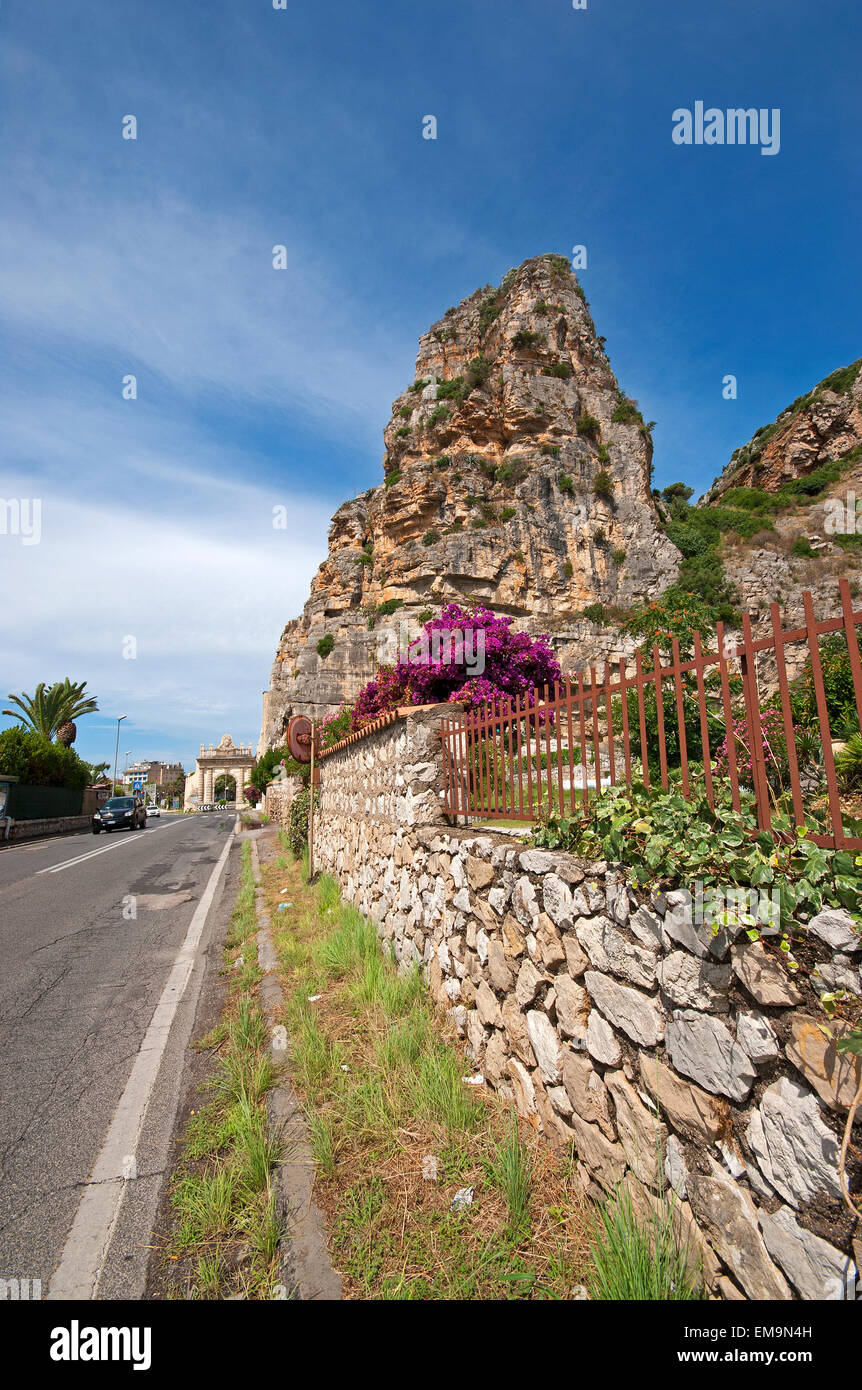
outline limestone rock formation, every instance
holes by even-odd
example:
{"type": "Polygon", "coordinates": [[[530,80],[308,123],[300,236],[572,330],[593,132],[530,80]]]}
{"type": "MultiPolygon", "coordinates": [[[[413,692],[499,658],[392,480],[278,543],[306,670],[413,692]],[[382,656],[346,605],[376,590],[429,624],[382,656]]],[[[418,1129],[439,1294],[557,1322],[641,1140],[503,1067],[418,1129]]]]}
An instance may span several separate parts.
{"type": "Polygon", "coordinates": [[[286,624],[265,701],[259,752],[281,741],[285,720],[293,712],[320,717],[355,697],[382,661],[395,659],[407,633],[415,634],[424,611],[473,596],[515,619],[517,628],[551,634],[565,670],[623,654],[613,629],[598,629],[580,615],[589,604],[629,606],[660,593],[676,576],[679,554],[659,527],[651,490],[652,440],[636,406],[620,391],[577,279],[563,257],[542,255],[509,272],[497,290],[487,285],[451,310],[421,338],[414,380],[396,401],[385,432],[384,483],[341,507],[329,527],[329,551],[316,576],[302,616],[286,624]]]}
{"type": "MultiPolygon", "coordinates": [[[[847,542],[849,531],[862,535],[862,507],[855,516],[857,498],[862,502],[862,363],[861,359],[836,371],[784,410],[775,422],[758,430],[748,444],[737,450],[700,505],[738,505],[733,489],[759,489],[762,494],[775,494],[779,505],[791,487],[789,504],[771,512],[771,528],[744,541],[728,536],[722,546],[722,560],[740,611],[753,613],[755,637],[770,631],[769,602],[778,600],[788,625],[803,623],[803,592],[810,590],[818,616],[831,616],[839,612],[838,579],[845,574],[858,589],[862,567],[862,547],[847,542]]],[[[800,648],[789,648],[789,675],[797,674],[805,655],[800,648]]],[[[774,673],[769,659],[759,674],[769,683],[774,673]]]]}
{"type": "Polygon", "coordinates": [[[735,450],[730,461],[707,494],[707,500],[717,500],[732,487],[757,487],[773,493],[784,483],[806,476],[822,465],[844,458],[862,443],[862,358],[846,367],[840,368],[786,408],[773,424],[761,427],[745,447],[735,450]]]}

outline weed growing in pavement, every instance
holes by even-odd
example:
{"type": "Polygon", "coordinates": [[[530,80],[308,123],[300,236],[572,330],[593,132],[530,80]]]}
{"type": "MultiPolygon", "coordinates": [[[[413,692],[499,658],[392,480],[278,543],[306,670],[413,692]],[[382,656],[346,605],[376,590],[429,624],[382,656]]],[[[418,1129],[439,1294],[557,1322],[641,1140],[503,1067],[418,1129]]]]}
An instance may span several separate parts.
{"type": "Polygon", "coordinates": [[[400,965],[383,953],[376,928],[340,898],[337,882],[324,874],[314,886],[307,883],[304,862],[295,857],[284,871],[273,861],[264,869],[264,884],[276,931],[275,944],[284,985],[293,1083],[305,1106],[317,1174],[315,1197],[326,1213],[331,1258],[342,1274],[346,1296],[375,1299],[559,1298],[585,1281],[590,1223],[574,1164],[545,1145],[489,1089],[464,1084],[471,1067],[458,1040],[447,1035],[417,965],[400,965]],[[460,1188],[472,1188],[473,1202],[452,1206],[460,1188]],[[423,1178],[423,1162],[436,1157],[436,1180],[423,1178]],[[285,898],[293,906],[282,914],[274,910],[285,898]]]}
{"type": "Polygon", "coordinates": [[[180,1159],[171,1184],[170,1201],[175,1218],[164,1249],[165,1265],[175,1271],[170,1296],[197,1299],[219,1299],[231,1294],[249,1298],[272,1298],[276,1277],[276,1256],[282,1225],[276,1209],[271,1176],[280,1156],[280,1146],[268,1132],[265,1097],[276,1079],[269,1052],[266,1020],[254,991],[257,982],[255,889],[249,842],[243,845],[239,891],[226,938],[222,975],[230,982],[223,1019],[197,1043],[198,1051],[211,1050],[216,1060],[215,1072],[200,1090],[209,1100],[189,1116],[180,1159]],[[242,969],[233,968],[239,951],[242,969]]]}

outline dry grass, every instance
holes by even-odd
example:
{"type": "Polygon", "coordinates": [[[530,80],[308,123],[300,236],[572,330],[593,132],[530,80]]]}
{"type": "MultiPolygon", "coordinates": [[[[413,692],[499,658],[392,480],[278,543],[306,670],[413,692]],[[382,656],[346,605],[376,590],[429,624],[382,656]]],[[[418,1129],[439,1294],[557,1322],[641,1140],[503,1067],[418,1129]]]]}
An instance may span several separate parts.
{"type": "Polygon", "coordinates": [[[461,1079],[472,1070],[461,1046],[432,1008],[421,976],[400,974],[382,955],[374,932],[352,909],[343,907],[331,879],[309,888],[303,881],[300,863],[266,865],[263,880],[272,911],[288,1009],[292,1080],[306,1107],[318,1171],[314,1194],[326,1213],[331,1259],[343,1278],[345,1297],[356,1299],[445,1299],[570,1298],[574,1287],[587,1282],[591,1211],[582,1194],[571,1156],[552,1151],[529,1126],[519,1126],[509,1107],[486,1087],[468,1087],[461,1079]],[[452,1207],[457,1190],[473,1188],[471,1205],[452,1207]],[[436,1157],[437,1181],[423,1178],[423,1161],[436,1157]],[[274,911],[285,900],[293,904],[284,914],[274,911]]]}

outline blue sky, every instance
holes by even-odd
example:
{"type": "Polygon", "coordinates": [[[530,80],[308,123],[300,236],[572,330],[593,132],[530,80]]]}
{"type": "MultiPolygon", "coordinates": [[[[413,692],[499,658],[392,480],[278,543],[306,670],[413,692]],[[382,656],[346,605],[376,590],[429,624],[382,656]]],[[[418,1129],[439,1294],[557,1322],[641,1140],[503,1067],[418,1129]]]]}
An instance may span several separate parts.
{"type": "Polygon", "coordinates": [[[587,245],[584,285],[619,381],[654,421],[658,485],[682,477],[703,491],[737,445],[828,372],[860,355],[859,11],[836,0],[733,0],[706,8],[686,0],[590,0],[584,12],[564,0],[442,0],[433,6],[293,0],[277,12],[269,0],[120,6],[105,0],[69,0],[61,6],[4,5],[0,35],[3,195],[0,266],[6,321],[0,412],[3,447],[0,497],[42,499],[41,543],[0,534],[3,587],[0,695],[59,678],[87,679],[101,710],[81,722],[77,749],[91,760],[112,756],[116,714],[127,713],[121,755],[193,758],[200,740],[257,740],[262,692],[283,623],[299,612],[325,548],[328,519],[340,502],[381,479],[382,429],[394,398],[412,378],[418,336],[448,307],[530,255],[587,245]],[[754,147],[678,147],[671,139],[673,110],[706,106],[781,109],[781,152],[770,158],[754,147]],[[288,531],[272,529],[273,506],[290,508],[288,531]],[[422,116],[437,116],[438,140],[422,140],[422,116]],[[272,270],[272,245],[287,246],[287,270],[272,270]],[[722,399],[722,377],[738,377],[738,400],[722,399]],[[122,400],[122,377],[137,376],[138,399],[122,400]],[[120,138],[125,115],[138,119],[137,141],[120,138]]]}

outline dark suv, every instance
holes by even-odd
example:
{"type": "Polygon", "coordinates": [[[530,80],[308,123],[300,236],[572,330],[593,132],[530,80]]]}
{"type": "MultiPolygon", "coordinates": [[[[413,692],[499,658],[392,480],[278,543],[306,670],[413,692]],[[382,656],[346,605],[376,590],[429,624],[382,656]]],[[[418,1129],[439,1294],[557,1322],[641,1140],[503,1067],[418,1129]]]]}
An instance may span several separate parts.
{"type": "Polygon", "coordinates": [[[106,833],[116,828],[141,829],[146,828],[146,809],[142,798],[137,796],[118,796],[108,799],[98,811],[94,813],[92,820],[92,833],[97,834],[104,829],[106,833]]]}

